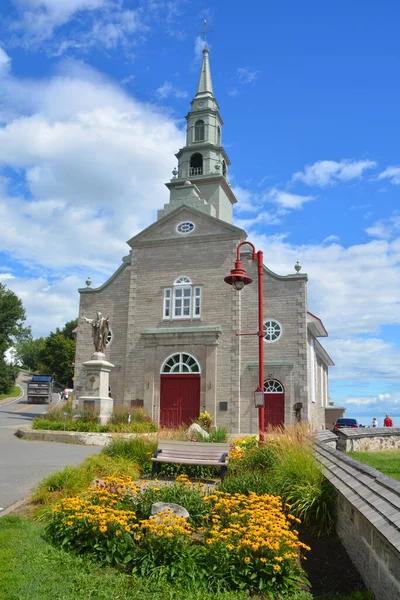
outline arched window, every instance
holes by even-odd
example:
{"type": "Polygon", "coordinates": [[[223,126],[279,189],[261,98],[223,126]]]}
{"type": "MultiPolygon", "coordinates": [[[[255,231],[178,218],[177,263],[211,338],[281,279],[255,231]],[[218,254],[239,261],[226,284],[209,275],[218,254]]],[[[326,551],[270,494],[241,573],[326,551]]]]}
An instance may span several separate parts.
{"type": "Polygon", "coordinates": [[[174,281],[173,288],[164,288],[164,298],[163,319],[195,319],[201,317],[201,286],[193,286],[190,278],[186,276],[180,276],[174,281]]]}
{"type": "Polygon", "coordinates": [[[110,329],[107,336],[106,346],[109,347],[111,343],[113,338],[113,334],[111,329],[110,329]]]}
{"type": "Polygon", "coordinates": [[[264,383],[264,393],[284,393],[284,389],[282,384],[277,380],[266,380],[264,383]]]}
{"type": "Polygon", "coordinates": [[[187,353],[176,353],[166,359],[161,368],[161,374],[172,373],[200,373],[200,366],[196,359],[191,355],[187,353]]]}
{"type": "Polygon", "coordinates": [[[194,153],[191,157],[190,161],[190,165],[189,174],[192,175],[202,175],[203,173],[203,158],[202,154],[198,153],[194,153]]]}
{"type": "Polygon", "coordinates": [[[195,140],[193,141],[203,141],[205,137],[205,125],[203,120],[197,120],[195,124],[195,140]]]}
{"type": "Polygon", "coordinates": [[[221,129],[219,125],[217,128],[217,145],[220,146],[221,144],[221,129]]]}
{"type": "Polygon", "coordinates": [[[227,172],[226,163],[224,159],[222,162],[222,172],[224,177],[226,177],[227,172]]]}

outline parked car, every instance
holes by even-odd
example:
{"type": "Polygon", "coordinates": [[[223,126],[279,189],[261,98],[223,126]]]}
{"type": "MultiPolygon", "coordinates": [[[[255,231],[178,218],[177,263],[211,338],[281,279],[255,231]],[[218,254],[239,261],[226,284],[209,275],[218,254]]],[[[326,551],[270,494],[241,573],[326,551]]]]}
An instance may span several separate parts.
{"type": "Polygon", "coordinates": [[[356,419],[350,418],[346,418],[342,417],[344,418],[338,418],[333,426],[333,432],[343,428],[359,428],[358,423],[356,419]]]}

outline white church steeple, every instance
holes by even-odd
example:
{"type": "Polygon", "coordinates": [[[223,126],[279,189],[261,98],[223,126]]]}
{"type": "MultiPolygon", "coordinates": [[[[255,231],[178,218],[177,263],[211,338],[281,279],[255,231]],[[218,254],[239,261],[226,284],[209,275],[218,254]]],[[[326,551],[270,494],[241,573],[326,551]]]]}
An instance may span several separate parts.
{"type": "Polygon", "coordinates": [[[176,155],[178,162],[178,166],[173,173],[174,177],[166,184],[170,191],[170,201],[159,214],[159,218],[184,203],[232,224],[232,207],[237,201],[230,187],[228,177],[228,168],[230,161],[222,145],[222,132],[223,122],[219,113],[219,106],[214,95],[209,60],[209,49],[205,43],[197,92],[191,103],[191,109],[186,117],[187,124],[186,145],[178,151],[176,155]]]}

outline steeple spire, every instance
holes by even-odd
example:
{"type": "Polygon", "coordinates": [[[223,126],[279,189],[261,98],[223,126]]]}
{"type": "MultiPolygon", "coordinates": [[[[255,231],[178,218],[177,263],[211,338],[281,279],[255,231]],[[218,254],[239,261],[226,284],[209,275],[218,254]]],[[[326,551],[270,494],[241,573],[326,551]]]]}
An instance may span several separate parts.
{"type": "Polygon", "coordinates": [[[219,112],[219,107],[213,91],[209,61],[209,51],[206,38],[208,32],[206,20],[204,22],[204,39],[203,58],[197,92],[191,103],[191,108],[186,117],[187,122],[186,145],[177,152],[178,166],[173,171],[173,178],[166,184],[170,191],[170,201],[159,213],[159,218],[180,205],[185,204],[219,219],[232,223],[232,207],[237,201],[229,183],[228,172],[230,161],[222,145],[222,134],[223,122],[219,112]]]}
{"type": "Polygon", "coordinates": [[[203,57],[200,75],[196,97],[200,96],[204,96],[205,94],[209,94],[214,97],[211,76],[209,61],[208,57],[209,53],[209,49],[206,45],[203,50],[203,57]]]}

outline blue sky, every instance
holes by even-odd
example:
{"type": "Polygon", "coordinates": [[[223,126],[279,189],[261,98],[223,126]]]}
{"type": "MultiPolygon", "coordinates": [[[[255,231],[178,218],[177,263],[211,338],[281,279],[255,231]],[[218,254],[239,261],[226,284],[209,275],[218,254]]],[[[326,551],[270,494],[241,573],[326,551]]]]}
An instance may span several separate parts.
{"type": "Polygon", "coordinates": [[[164,185],[176,163],[174,154],[184,143],[184,118],[196,89],[202,48],[200,32],[204,17],[213,31],[209,36],[211,72],[224,123],[224,145],[231,160],[230,179],[239,200],[234,220],[265,253],[265,264],[282,275],[291,272],[298,259],[309,276],[309,309],[322,318],[331,336],[323,342],[337,366],[331,370],[330,392],[336,404],[348,406],[347,414],[400,413],[399,293],[400,289],[400,157],[395,143],[399,138],[399,4],[394,2],[309,2],[251,0],[245,5],[224,0],[209,6],[188,0],[1,0],[0,13],[0,278],[22,298],[35,335],[44,334],[77,315],[77,290],[88,275],[99,285],[116,269],[127,250],[125,241],[156,219],[156,211],[169,199],[164,185]],[[97,239],[108,239],[99,251],[97,239]]]}

